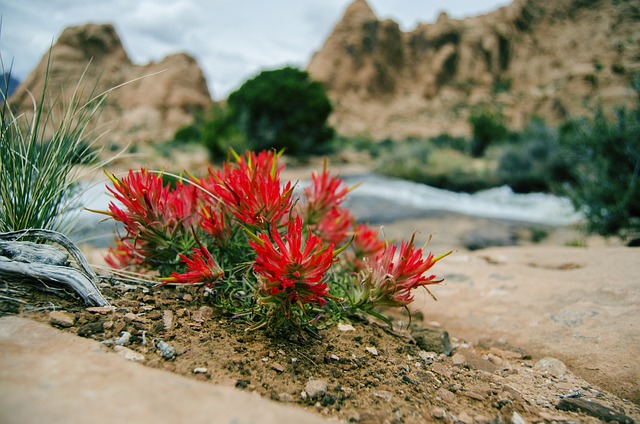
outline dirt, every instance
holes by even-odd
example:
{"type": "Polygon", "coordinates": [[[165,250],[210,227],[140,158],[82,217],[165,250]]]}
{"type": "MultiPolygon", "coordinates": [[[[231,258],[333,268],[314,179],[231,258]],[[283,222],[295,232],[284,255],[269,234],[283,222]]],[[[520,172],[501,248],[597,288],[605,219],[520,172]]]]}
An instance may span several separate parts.
{"type": "MultiPolygon", "coordinates": [[[[452,352],[439,353],[423,349],[414,336],[426,330],[422,327],[423,317],[414,316],[411,322],[406,314],[391,315],[395,326],[392,332],[385,324],[355,317],[352,322],[332,326],[313,335],[307,333],[284,336],[259,330],[246,332],[247,324],[240,318],[228,316],[210,306],[210,295],[201,287],[156,287],[104,279],[100,288],[113,307],[86,309],[70,295],[59,296],[37,290],[24,291],[20,297],[23,302],[13,312],[81,336],[97,340],[134,359],[131,351],[141,354],[137,359],[147,366],[161,369],[195,379],[257,393],[267,398],[348,422],[371,423],[418,423],[434,421],[451,423],[532,422],[599,422],[603,420],[582,413],[557,410],[557,404],[576,398],[585,399],[636,420],[640,418],[640,408],[591,385],[571,373],[558,360],[533,357],[523,350],[494,341],[472,345],[451,336],[452,352]],[[121,335],[130,333],[128,341],[121,335]]],[[[6,314],[11,302],[0,301],[6,314]]],[[[445,329],[431,328],[431,334],[441,334],[445,329]]]]}

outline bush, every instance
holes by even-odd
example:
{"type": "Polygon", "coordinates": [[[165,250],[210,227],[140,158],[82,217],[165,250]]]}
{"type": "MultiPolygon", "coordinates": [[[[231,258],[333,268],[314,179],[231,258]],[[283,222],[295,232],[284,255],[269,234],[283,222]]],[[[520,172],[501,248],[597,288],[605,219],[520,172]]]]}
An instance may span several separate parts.
{"type": "MultiPolygon", "coordinates": [[[[640,104],[630,111],[625,108],[617,108],[614,120],[607,119],[601,107],[597,109],[593,118],[573,119],[561,128],[560,141],[566,156],[574,164],[570,170],[573,181],[568,187],[566,192],[577,208],[584,210],[588,224],[588,230],[603,235],[617,235],[623,238],[640,231],[640,185],[638,181],[640,170],[640,104]]],[[[640,79],[636,79],[634,87],[640,101],[640,79]]]]}
{"type": "Polygon", "coordinates": [[[210,119],[205,123],[202,136],[214,156],[227,151],[230,146],[238,151],[244,150],[285,149],[288,154],[295,155],[321,153],[334,135],[334,130],[327,125],[327,120],[332,110],[331,104],[321,83],[310,80],[308,73],[291,67],[287,67],[277,70],[264,71],[254,78],[246,82],[228,97],[228,106],[215,108],[210,119]]]}
{"type": "Polygon", "coordinates": [[[508,134],[507,128],[504,124],[504,119],[501,113],[486,108],[482,108],[472,112],[469,118],[469,122],[472,128],[472,140],[470,148],[470,152],[473,157],[481,157],[489,145],[494,142],[503,140],[507,138],[508,134]]]}
{"type": "Polygon", "coordinates": [[[499,161],[498,170],[499,178],[517,192],[545,192],[552,191],[560,183],[569,179],[568,171],[569,165],[561,155],[556,132],[546,126],[543,121],[534,119],[529,124],[511,145],[507,146],[499,161]]]}

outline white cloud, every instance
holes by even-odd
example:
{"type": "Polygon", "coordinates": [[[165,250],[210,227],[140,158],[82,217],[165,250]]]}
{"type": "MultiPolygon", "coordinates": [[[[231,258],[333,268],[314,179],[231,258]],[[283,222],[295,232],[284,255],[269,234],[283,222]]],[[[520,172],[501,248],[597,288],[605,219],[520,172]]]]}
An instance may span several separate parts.
{"type": "MultiPolygon", "coordinates": [[[[114,24],[132,61],[139,63],[161,60],[164,56],[179,51],[185,51],[195,56],[204,72],[213,95],[217,98],[224,97],[261,69],[290,65],[305,66],[314,51],[319,49],[351,0],[135,0],[0,0],[0,13],[3,19],[0,47],[6,67],[14,59],[14,74],[21,80],[33,69],[53,41],[67,26],[93,22],[114,24]]],[[[419,22],[429,22],[435,19],[440,10],[446,10],[453,17],[462,17],[487,12],[509,2],[505,0],[495,0],[479,2],[472,0],[368,0],[378,17],[398,20],[404,30],[409,30],[419,22]]]]}

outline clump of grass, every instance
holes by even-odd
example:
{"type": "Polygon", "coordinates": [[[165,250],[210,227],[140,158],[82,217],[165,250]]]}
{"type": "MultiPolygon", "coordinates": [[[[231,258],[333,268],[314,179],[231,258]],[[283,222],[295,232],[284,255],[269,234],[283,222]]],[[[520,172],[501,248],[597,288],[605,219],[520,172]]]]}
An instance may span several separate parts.
{"type": "Polygon", "coordinates": [[[28,229],[46,229],[63,232],[71,230],[73,212],[78,210],[76,186],[81,174],[77,164],[86,162],[96,155],[95,144],[97,138],[89,142],[92,137],[90,126],[99,112],[108,92],[97,94],[92,90],[87,93],[81,78],[66,106],[59,96],[51,96],[49,90],[49,76],[51,64],[51,54],[49,57],[43,91],[38,100],[32,96],[33,113],[17,113],[4,93],[0,110],[0,150],[2,154],[0,162],[0,233],[28,229]]]}

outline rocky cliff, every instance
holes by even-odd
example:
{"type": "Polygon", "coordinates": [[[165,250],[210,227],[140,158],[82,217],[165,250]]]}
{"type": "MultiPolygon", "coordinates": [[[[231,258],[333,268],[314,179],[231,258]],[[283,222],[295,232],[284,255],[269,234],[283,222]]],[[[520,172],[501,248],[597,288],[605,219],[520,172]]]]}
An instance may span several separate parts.
{"type": "Polygon", "coordinates": [[[468,134],[467,117],[472,107],[487,104],[502,110],[511,126],[521,128],[532,116],[541,116],[551,125],[572,116],[584,114],[600,100],[605,107],[633,101],[630,83],[634,74],[640,72],[640,6],[633,0],[520,0],[489,14],[460,20],[451,19],[443,12],[435,23],[419,25],[410,32],[403,32],[395,21],[378,19],[365,0],[354,0],[319,51],[313,56],[307,68],[312,77],[324,83],[334,103],[333,123],[339,132],[348,135],[366,135],[376,138],[432,135],[442,132],[468,134]]]}
{"type": "Polygon", "coordinates": [[[96,135],[106,132],[101,138],[118,146],[123,146],[129,143],[160,141],[172,137],[177,129],[192,122],[194,112],[204,112],[212,102],[203,73],[194,58],[184,53],[173,54],[159,62],[142,65],[132,64],[113,26],[109,25],[88,24],[65,29],[52,47],[50,54],[46,52],[39,64],[22,83],[11,98],[11,104],[27,114],[34,109],[29,91],[37,98],[41,95],[49,65],[49,93],[52,99],[59,95],[61,104],[67,105],[77,89],[79,97],[84,99],[115,87],[120,86],[108,95],[105,106],[97,122],[96,135]]]}

